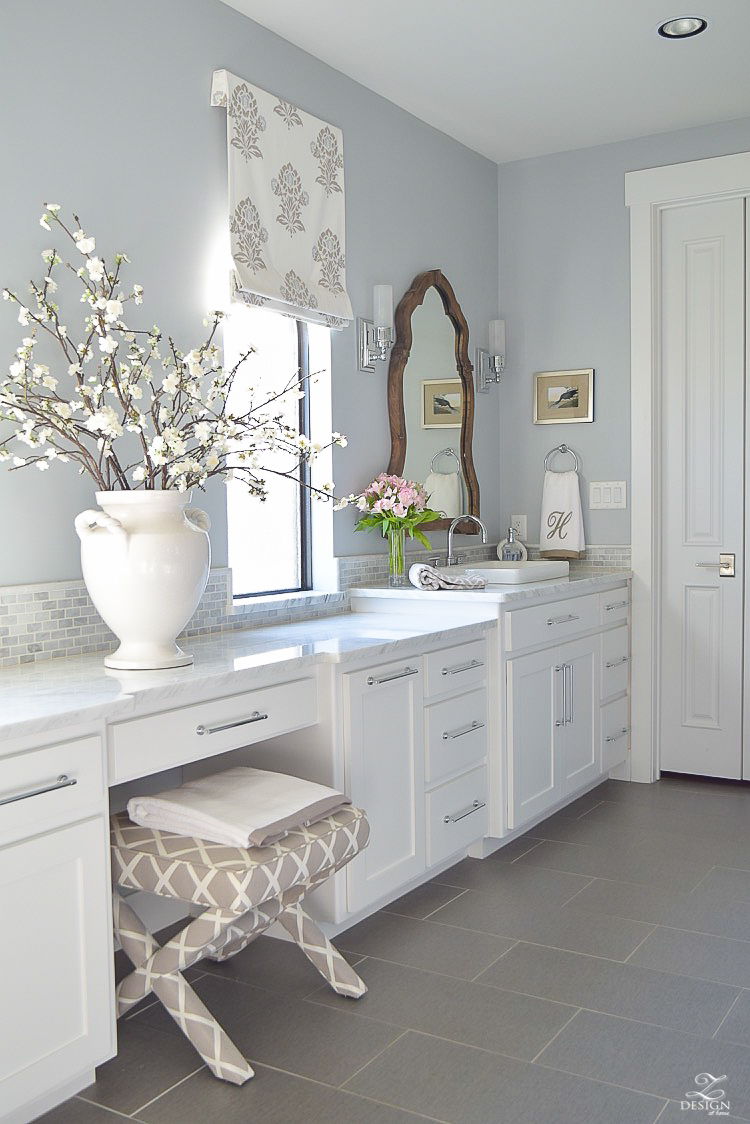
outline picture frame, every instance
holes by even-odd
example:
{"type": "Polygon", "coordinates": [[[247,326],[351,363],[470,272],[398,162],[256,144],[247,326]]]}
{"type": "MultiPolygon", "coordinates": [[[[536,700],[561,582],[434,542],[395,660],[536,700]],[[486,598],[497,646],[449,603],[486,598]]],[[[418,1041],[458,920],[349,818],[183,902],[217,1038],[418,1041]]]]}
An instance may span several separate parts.
{"type": "Polygon", "coordinates": [[[460,378],[423,380],[421,384],[421,402],[422,428],[427,429],[460,428],[462,423],[463,409],[463,384],[460,378]]]}
{"type": "Polygon", "coordinates": [[[594,369],[579,369],[565,371],[537,372],[534,376],[533,420],[534,424],[557,424],[587,422],[593,422],[594,378],[594,369]]]}

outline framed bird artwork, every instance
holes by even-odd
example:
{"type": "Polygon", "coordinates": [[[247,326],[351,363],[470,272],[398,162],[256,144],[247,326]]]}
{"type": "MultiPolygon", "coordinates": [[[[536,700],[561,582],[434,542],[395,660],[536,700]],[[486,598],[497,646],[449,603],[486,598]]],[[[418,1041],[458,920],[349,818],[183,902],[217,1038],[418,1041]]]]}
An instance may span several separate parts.
{"type": "Polygon", "coordinates": [[[593,391],[594,369],[573,370],[535,373],[534,382],[533,420],[535,424],[550,424],[593,421],[593,391]]]}

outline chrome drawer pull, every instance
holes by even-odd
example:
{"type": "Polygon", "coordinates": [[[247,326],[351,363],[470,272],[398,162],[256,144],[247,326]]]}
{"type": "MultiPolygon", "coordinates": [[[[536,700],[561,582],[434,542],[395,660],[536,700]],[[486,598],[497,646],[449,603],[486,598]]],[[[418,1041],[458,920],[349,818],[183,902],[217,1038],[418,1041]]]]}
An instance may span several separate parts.
{"type": "Polygon", "coordinates": [[[629,732],[629,728],[623,727],[620,732],[614,735],[609,735],[605,737],[605,742],[608,743],[618,740],[629,732]]]}
{"type": "Polygon", "coordinates": [[[630,657],[631,656],[627,655],[613,661],[606,662],[605,667],[609,669],[622,665],[630,661],[630,657]]]}
{"type": "Polygon", "coordinates": [[[485,723],[477,720],[473,720],[470,725],[452,732],[443,731],[442,740],[453,740],[478,729],[484,728],[485,723]]]}
{"type": "Polygon", "coordinates": [[[196,726],[196,734],[199,736],[208,735],[249,724],[255,723],[268,719],[268,714],[255,711],[247,718],[236,721],[209,727],[202,725],[196,726]]]}
{"type": "Polygon", "coordinates": [[[54,783],[12,796],[0,799],[0,805],[5,805],[39,795],[45,793],[76,785],[78,783],[76,778],[69,778],[66,774],[61,774],[54,783]]]}
{"type": "Polygon", "coordinates": [[[465,671],[484,666],[482,661],[472,659],[470,662],[448,668],[444,667],[441,672],[442,676],[452,675],[461,673],[465,671]]]}
{"type": "Polygon", "coordinates": [[[370,676],[367,680],[367,685],[378,685],[404,677],[419,674],[419,669],[407,666],[404,670],[391,674],[377,678],[370,676]]]}
{"type": "Polygon", "coordinates": [[[455,823],[485,806],[485,802],[476,799],[466,808],[458,812],[444,816],[443,821],[446,824],[455,823]]]}
{"type": "Polygon", "coordinates": [[[579,615],[572,614],[556,618],[548,618],[546,623],[549,626],[575,621],[580,619],[579,615]]]}
{"type": "Polygon", "coordinates": [[[629,605],[629,600],[623,600],[616,602],[612,603],[605,606],[605,610],[607,612],[622,608],[627,608],[629,605]]]}

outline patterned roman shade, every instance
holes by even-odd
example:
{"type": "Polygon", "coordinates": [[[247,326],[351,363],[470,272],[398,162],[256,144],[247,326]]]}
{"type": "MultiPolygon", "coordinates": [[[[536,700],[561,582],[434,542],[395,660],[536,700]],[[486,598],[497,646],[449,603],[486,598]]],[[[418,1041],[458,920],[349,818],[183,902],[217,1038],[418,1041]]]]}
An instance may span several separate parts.
{"type": "Polygon", "coordinates": [[[345,282],[345,227],[343,138],[340,130],[223,69],[213,73],[211,104],[227,108],[230,243],[233,261],[232,288],[235,299],[273,309],[297,318],[341,328],[354,317],[345,282]]]}

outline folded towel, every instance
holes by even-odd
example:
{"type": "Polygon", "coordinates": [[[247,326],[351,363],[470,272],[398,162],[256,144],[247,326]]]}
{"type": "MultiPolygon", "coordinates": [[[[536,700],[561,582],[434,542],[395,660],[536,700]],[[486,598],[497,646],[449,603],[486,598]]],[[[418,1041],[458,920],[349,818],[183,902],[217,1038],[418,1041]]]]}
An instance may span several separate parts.
{"type": "Polygon", "coordinates": [[[585,557],[584,527],[581,506],[578,473],[574,470],[558,472],[547,470],[544,477],[541,517],[540,544],[540,558],[575,559],[585,557]]]}
{"type": "Polygon", "coordinates": [[[409,580],[416,588],[424,590],[455,589],[482,589],[486,587],[486,580],[480,576],[460,573],[453,575],[445,574],[426,564],[416,563],[409,568],[409,580]]]}
{"type": "Polygon", "coordinates": [[[429,506],[434,510],[441,511],[446,518],[453,518],[462,512],[461,480],[459,472],[447,473],[442,473],[431,471],[424,482],[424,489],[429,498],[429,506]]]}
{"type": "Polygon", "coordinates": [[[152,796],[140,796],[129,800],[127,809],[130,819],[138,825],[242,848],[267,845],[276,841],[293,828],[313,823],[351,803],[345,795],[327,787],[292,776],[240,766],[190,782],[152,796]]]}

